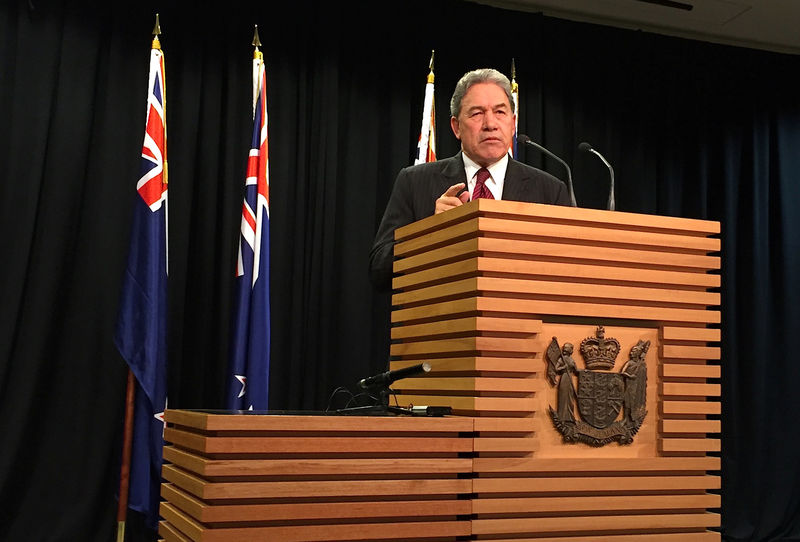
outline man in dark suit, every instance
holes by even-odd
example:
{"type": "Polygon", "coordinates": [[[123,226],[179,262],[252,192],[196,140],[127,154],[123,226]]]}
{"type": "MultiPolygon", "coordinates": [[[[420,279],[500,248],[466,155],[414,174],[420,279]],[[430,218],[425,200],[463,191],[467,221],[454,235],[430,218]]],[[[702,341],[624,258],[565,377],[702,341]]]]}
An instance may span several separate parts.
{"type": "Polygon", "coordinates": [[[461,151],[451,158],[405,168],[399,173],[375,239],[370,256],[370,275],[374,285],[381,290],[389,289],[392,275],[394,231],[398,228],[436,213],[444,212],[469,201],[481,197],[539,203],[570,205],[570,199],[565,184],[551,175],[512,159],[508,153],[515,127],[515,118],[512,103],[510,82],[506,76],[493,69],[482,69],[469,72],[463,76],[456,86],[451,102],[451,130],[461,142],[461,151]]]}

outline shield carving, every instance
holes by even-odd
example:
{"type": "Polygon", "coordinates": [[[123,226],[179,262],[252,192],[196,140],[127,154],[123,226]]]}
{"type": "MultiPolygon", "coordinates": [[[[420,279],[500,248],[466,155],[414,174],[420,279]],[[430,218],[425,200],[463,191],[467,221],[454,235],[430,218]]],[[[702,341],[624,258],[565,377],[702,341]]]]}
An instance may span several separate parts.
{"type": "Polygon", "coordinates": [[[602,429],[612,424],[618,416],[623,403],[624,381],[621,374],[586,370],[579,371],[577,397],[579,411],[583,420],[595,428],[602,429]]]}

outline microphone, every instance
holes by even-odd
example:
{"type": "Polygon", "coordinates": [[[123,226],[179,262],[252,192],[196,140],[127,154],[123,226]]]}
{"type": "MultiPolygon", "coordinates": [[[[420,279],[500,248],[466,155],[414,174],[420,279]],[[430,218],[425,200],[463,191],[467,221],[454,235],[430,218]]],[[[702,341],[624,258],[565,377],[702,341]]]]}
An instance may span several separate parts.
{"type": "Polygon", "coordinates": [[[375,387],[387,387],[395,381],[431,371],[431,367],[429,363],[425,362],[420,364],[392,371],[387,371],[383,373],[363,379],[358,382],[358,386],[363,389],[367,389],[375,387]]]}
{"type": "Polygon", "coordinates": [[[607,209],[612,211],[615,210],[615,191],[614,172],[613,168],[607,160],[587,142],[581,142],[578,147],[580,150],[592,153],[598,156],[606,166],[608,168],[610,175],[610,188],[607,209]]]}
{"type": "Polygon", "coordinates": [[[567,163],[547,149],[532,140],[526,134],[517,134],[517,140],[530,145],[536,148],[562,164],[566,168],[567,174],[567,184],[572,207],[577,207],[572,180],[571,170],[567,163]]]}

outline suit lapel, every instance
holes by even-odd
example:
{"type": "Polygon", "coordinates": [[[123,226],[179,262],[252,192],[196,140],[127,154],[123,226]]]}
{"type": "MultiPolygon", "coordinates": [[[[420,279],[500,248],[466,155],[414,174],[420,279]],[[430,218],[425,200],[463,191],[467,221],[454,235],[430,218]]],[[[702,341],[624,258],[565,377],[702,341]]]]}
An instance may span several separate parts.
{"type": "Polygon", "coordinates": [[[527,176],[524,171],[515,160],[510,158],[507,167],[502,196],[502,200],[525,201],[526,188],[528,188],[526,181],[527,176]]]}
{"type": "Polygon", "coordinates": [[[443,193],[451,186],[458,183],[466,183],[466,175],[462,156],[460,150],[455,156],[441,161],[446,162],[441,172],[442,176],[440,180],[441,184],[439,194],[443,193]]]}
{"type": "Polygon", "coordinates": [[[453,181],[451,185],[459,182],[465,182],[466,176],[462,155],[460,151],[458,153],[448,160],[442,173],[449,179],[453,181]]]}

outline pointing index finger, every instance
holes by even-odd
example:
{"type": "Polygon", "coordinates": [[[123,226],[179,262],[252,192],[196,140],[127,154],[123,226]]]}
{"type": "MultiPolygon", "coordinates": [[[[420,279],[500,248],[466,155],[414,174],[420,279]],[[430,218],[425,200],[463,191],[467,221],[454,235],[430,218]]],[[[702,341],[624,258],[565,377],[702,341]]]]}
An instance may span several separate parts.
{"type": "Polygon", "coordinates": [[[458,183],[448,188],[446,192],[441,197],[453,197],[457,196],[460,191],[465,187],[465,183],[458,183]]]}

